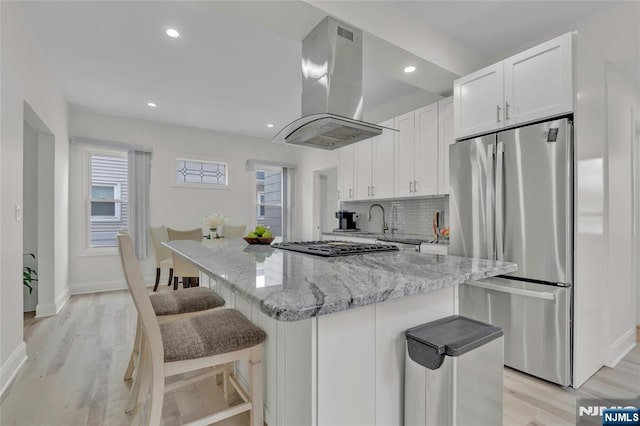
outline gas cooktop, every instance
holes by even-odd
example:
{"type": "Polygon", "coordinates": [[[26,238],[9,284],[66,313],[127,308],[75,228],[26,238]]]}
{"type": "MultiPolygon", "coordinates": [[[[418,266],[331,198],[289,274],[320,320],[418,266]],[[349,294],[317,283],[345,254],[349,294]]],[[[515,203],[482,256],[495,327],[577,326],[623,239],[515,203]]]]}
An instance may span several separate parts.
{"type": "Polygon", "coordinates": [[[272,244],[272,247],[303,253],[321,256],[331,257],[382,252],[399,251],[398,247],[394,245],[372,244],[347,242],[341,241],[307,241],[303,242],[282,242],[272,244]]]}

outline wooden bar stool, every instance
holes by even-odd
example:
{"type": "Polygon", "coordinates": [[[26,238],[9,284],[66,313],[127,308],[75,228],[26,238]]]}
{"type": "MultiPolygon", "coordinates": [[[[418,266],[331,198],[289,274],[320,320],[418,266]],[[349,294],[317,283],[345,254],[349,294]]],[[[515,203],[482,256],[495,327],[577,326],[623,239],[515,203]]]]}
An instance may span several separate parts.
{"type": "Polygon", "coordinates": [[[139,392],[139,412],[141,425],[160,425],[164,392],[180,385],[193,382],[195,378],[189,378],[180,383],[165,387],[165,378],[171,376],[242,360],[249,361],[249,389],[245,390],[231,375],[228,379],[244,402],[190,423],[190,425],[202,425],[214,423],[243,412],[250,411],[251,426],[263,426],[262,368],[261,363],[262,343],[266,338],[264,331],[252,323],[238,311],[233,309],[214,309],[190,317],[159,324],[143,280],[130,236],[121,232],[118,236],[118,244],[126,280],[140,319],[141,341],[141,371],[142,379],[139,392]],[[148,415],[146,408],[148,398],[149,402],[148,415]]]}

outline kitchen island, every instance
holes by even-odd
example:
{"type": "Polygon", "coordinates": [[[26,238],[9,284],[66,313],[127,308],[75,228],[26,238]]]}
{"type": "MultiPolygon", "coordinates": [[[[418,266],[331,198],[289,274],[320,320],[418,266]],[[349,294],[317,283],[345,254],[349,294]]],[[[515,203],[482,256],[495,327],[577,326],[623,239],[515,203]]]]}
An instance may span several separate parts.
{"type": "MultiPolygon", "coordinates": [[[[248,246],[244,241],[220,239],[202,243],[193,241],[174,241],[163,244],[197,266],[202,272],[200,285],[209,285],[224,297],[228,306],[238,309],[268,333],[264,351],[265,419],[269,425],[379,425],[402,424],[404,379],[404,329],[455,313],[457,307],[453,288],[459,284],[516,271],[514,263],[399,251],[328,258],[286,251],[266,246],[248,246]]],[[[241,382],[245,376],[246,366],[238,365],[236,371],[241,382]]]]}

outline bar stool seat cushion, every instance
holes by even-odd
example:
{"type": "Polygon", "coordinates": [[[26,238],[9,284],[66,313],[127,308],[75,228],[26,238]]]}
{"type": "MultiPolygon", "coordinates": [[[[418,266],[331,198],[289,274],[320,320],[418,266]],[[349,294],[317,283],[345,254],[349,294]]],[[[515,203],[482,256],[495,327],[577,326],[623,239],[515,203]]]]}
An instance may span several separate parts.
{"type": "Polygon", "coordinates": [[[150,294],[150,300],[156,315],[160,316],[167,315],[174,315],[208,310],[224,306],[225,300],[213,291],[207,288],[194,287],[177,291],[163,292],[150,294]]]}
{"type": "Polygon", "coordinates": [[[267,338],[265,332],[250,321],[241,313],[234,309],[218,309],[187,318],[160,324],[160,329],[163,341],[165,362],[170,362],[195,359],[205,357],[237,351],[243,349],[252,347],[261,343],[267,338]]]}

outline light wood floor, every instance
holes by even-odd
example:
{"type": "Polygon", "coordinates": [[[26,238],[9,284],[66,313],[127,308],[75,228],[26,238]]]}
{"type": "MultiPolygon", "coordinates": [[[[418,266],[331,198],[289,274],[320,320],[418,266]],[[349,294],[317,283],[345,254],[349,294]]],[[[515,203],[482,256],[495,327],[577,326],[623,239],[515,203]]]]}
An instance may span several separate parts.
{"type": "MultiPolygon", "coordinates": [[[[127,425],[131,419],[123,411],[129,388],[122,378],[131,349],[135,325],[135,311],[128,292],[121,291],[92,295],[74,296],[60,315],[42,320],[28,319],[25,323],[25,337],[29,359],[0,405],[0,426],[28,425],[127,425]]],[[[577,397],[637,397],[640,393],[640,345],[636,347],[615,369],[603,368],[578,390],[563,388],[506,368],[504,378],[504,425],[575,425],[575,405],[577,397]]],[[[166,395],[163,412],[164,426],[177,425],[221,408],[223,403],[221,388],[211,378],[166,395]]],[[[226,421],[223,425],[248,425],[248,414],[244,413],[226,421]]]]}

